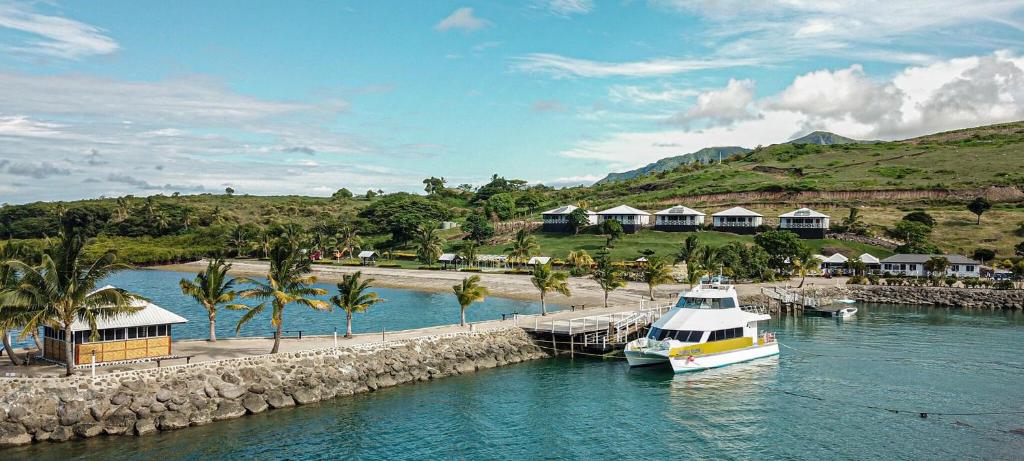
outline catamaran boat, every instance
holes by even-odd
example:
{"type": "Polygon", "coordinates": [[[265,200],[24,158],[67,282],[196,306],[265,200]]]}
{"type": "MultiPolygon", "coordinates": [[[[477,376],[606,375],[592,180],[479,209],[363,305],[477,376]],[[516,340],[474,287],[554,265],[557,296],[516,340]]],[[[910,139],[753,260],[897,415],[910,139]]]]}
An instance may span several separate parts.
{"type": "Polygon", "coordinates": [[[743,308],[739,305],[735,288],[731,285],[701,284],[681,295],[675,306],[653,324],[647,336],[630,342],[625,346],[625,355],[631,367],[653,365],[670,365],[676,373],[704,370],[779,354],[779,347],[773,334],[768,332],[759,333],[758,322],[771,319],[769,314],[743,308]]]}
{"type": "Polygon", "coordinates": [[[858,311],[857,307],[847,307],[836,311],[835,316],[843,319],[853,317],[858,311]]]}

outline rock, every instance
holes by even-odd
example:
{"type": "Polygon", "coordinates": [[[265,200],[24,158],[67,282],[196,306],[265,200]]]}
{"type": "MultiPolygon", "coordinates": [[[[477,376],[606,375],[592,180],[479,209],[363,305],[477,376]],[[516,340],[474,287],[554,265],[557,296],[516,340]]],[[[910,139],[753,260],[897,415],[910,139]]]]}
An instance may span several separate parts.
{"type": "Polygon", "coordinates": [[[212,416],[214,421],[218,421],[236,418],[245,415],[246,411],[238,402],[228,400],[230,401],[224,401],[219,404],[217,409],[213,412],[212,416]]]}
{"type": "Polygon", "coordinates": [[[104,430],[108,435],[115,435],[124,434],[130,431],[135,426],[136,420],[136,414],[126,407],[121,407],[110,414],[104,422],[104,430]]]}
{"type": "Polygon", "coordinates": [[[252,384],[248,389],[249,392],[256,394],[264,394],[266,391],[266,386],[262,384],[252,384]]]}
{"type": "Polygon", "coordinates": [[[102,425],[94,423],[84,422],[73,425],[73,430],[76,435],[81,438],[89,438],[97,436],[103,433],[104,430],[102,425]]]}
{"type": "Polygon", "coordinates": [[[7,417],[8,421],[16,422],[20,421],[23,417],[27,415],[28,413],[27,409],[22,406],[15,406],[8,412],[7,417]]]}
{"type": "Polygon", "coordinates": [[[275,409],[290,407],[295,406],[295,402],[292,397],[284,394],[280,391],[270,391],[267,395],[267,401],[270,406],[275,409]]]}
{"type": "Polygon", "coordinates": [[[159,429],[164,431],[169,430],[183,429],[190,425],[190,420],[186,415],[179,412],[168,412],[159,417],[159,429]]]}
{"type": "Polygon", "coordinates": [[[304,405],[318,402],[320,399],[320,395],[316,391],[312,389],[301,388],[296,390],[292,393],[292,397],[296,403],[300,405],[304,405]]]}
{"type": "Polygon", "coordinates": [[[144,419],[139,419],[135,424],[135,433],[140,436],[147,435],[156,432],[157,428],[155,422],[151,419],[148,418],[144,419]]]}
{"type": "Polygon", "coordinates": [[[256,414],[261,413],[267,410],[269,406],[264,398],[258,394],[248,394],[242,401],[242,405],[249,413],[256,414]]]}
{"type": "Polygon", "coordinates": [[[7,418],[7,414],[6,410],[2,407],[0,407],[0,422],[5,421],[7,418]]]}
{"type": "Polygon", "coordinates": [[[67,426],[58,426],[50,435],[50,440],[57,442],[63,442],[71,439],[74,435],[72,428],[67,426]]]}
{"type": "Polygon", "coordinates": [[[44,432],[51,432],[55,430],[58,424],[57,416],[41,414],[32,414],[21,419],[21,424],[25,427],[26,431],[33,433],[44,432]]]}
{"type": "Polygon", "coordinates": [[[219,391],[219,395],[224,398],[233,400],[243,395],[247,390],[241,386],[235,385],[226,385],[221,387],[219,391]]]}
{"type": "Polygon", "coordinates": [[[131,401],[132,397],[130,395],[123,393],[119,393],[112,397],[110,401],[113,405],[120,406],[127,404],[131,401]]]}
{"type": "Polygon", "coordinates": [[[0,423],[0,447],[19,445],[27,444],[32,442],[32,435],[27,432],[21,424],[10,422],[3,423],[0,423]]]}
{"type": "Polygon", "coordinates": [[[150,412],[153,413],[158,414],[167,411],[167,407],[163,404],[158,402],[157,403],[153,403],[149,408],[150,412]]]}
{"type": "Polygon", "coordinates": [[[162,388],[158,390],[155,396],[156,400],[161,403],[171,400],[173,395],[170,390],[162,388]]]}
{"type": "Polygon", "coordinates": [[[189,418],[191,425],[196,426],[200,426],[208,424],[214,421],[208,411],[198,411],[192,413],[189,418]]]}
{"type": "Polygon", "coordinates": [[[79,401],[70,401],[58,408],[58,415],[62,426],[71,426],[81,421],[85,414],[85,402],[79,401]]]}

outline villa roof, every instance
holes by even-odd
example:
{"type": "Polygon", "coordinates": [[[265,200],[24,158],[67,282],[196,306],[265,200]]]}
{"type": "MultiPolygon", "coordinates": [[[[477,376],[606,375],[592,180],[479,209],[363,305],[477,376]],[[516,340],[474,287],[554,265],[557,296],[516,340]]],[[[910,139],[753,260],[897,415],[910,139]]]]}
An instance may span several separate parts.
{"type": "Polygon", "coordinates": [[[366,250],[359,252],[360,253],[356,256],[359,258],[369,258],[373,257],[378,254],[377,253],[376,251],[370,250],[366,250]]]}
{"type": "Polygon", "coordinates": [[[541,264],[542,265],[546,264],[550,261],[551,257],[541,256],[534,256],[529,259],[527,263],[529,265],[541,264]]]}
{"type": "Polygon", "coordinates": [[[477,260],[481,262],[497,262],[506,261],[508,257],[505,255],[483,254],[477,256],[477,260]]]}
{"type": "Polygon", "coordinates": [[[760,214],[742,207],[737,206],[732,208],[715,213],[711,216],[735,216],[758,217],[764,217],[760,214]]]}
{"type": "Polygon", "coordinates": [[[659,211],[654,214],[656,215],[689,215],[704,216],[705,213],[683,206],[677,205],[664,210],[659,211]]]}
{"type": "Polygon", "coordinates": [[[934,257],[944,257],[952,264],[972,264],[976,265],[981,264],[977,261],[960,255],[916,254],[898,254],[889,257],[882,260],[881,263],[913,263],[922,264],[930,259],[934,257]]]}
{"type": "Polygon", "coordinates": [[[801,208],[796,210],[783,214],[778,217],[783,218],[790,218],[797,217],[804,218],[808,217],[813,218],[828,218],[829,216],[811,209],[807,208],[801,208]]]}
{"type": "Polygon", "coordinates": [[[546,211],[541,214],[545,215],[555,215],[570,214],[579,207],[572,205],[566,205],[550,210],[546,211]]]}
{"type": "Polygon", "coordinates": [[[650,213],[631,207],[627,205],[621,205],[602,211],[598,212],[599,215],[645,215],[649,216],[650,213]]]}
{"type": "Polygon", "coordinates": [[[459,258],[457,254],[453,253],[443,253],[438,259],[438,261],[444,262],[449,261],[454,261],[459,258]]]}
{"type": "Polygon", "coordinates": [[[866,264],[879,264],[880,260],[876,257],[868,253],[865,253],[859,256],[860,261],[866,264]]]}
{"type": "Polygon", "coordinates": [[[839,253],[835,253],[824,260],[824,262],[834,264],[841,264],[846,263],[849,259],[845,256],[839,253]]]}
{"type": "MultiPolygon", "coordinates": [[[[112,317],[96,320],[97,329],[129,328],[134,327],[160,325],[188,323],[187,319],[145,300],[139,300],[131,304],[142,309],[136,312],[116,315],[112,317]]],[[[77,318],[72,324],[72,331],[87,331],[91,330],[88,322],[77,318]]],[[[109,285],[100,289],[113,288],[109,285]]]]}

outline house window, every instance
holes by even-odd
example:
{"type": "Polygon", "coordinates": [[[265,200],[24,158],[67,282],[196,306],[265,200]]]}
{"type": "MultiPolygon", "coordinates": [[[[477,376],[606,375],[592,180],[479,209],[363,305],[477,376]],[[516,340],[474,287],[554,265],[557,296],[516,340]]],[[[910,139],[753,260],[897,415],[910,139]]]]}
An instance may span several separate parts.
{"type": "Polygon", "coordinates": [[[965,272],[974,272],[975,266],[971,265],[966,265],[964,269],[965,272]]]}

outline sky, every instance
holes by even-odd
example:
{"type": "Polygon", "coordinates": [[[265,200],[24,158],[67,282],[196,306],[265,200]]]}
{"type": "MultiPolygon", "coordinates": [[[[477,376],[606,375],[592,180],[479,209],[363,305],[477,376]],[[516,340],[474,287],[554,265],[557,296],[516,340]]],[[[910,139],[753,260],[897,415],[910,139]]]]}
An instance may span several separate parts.
{"type": "Polygon", "coordinates": [[[485,183],[493,173],[559,187],[591,183],[607,174],[712,146],[753,146],[784,142],[818,128],[861,139],[902,139],[938,131],[1024,119],[1024,1],[814,0],[527,0],[519,2],[300,1],[0,1],[0,204],[127,195],[221,193],[226,187],[254,195],[329,195],[343,186],[351,190],[422,191],[422,178],[442,175],[450,185],[485,183]]]}

